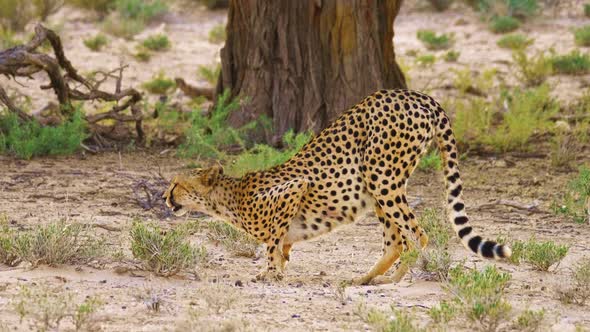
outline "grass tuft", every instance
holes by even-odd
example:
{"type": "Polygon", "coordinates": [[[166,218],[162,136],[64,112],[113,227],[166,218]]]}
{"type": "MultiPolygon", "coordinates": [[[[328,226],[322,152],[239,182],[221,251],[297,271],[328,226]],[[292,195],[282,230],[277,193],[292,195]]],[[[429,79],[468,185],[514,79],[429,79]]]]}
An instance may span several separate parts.
{"type": "Polygon", "coordinates": [[[85,39],[83,42],[86,47],[93,51],[97,52],[101,50],[108,42],[107,37],[100,33],[95,36],[91,38],[85,39]]]}
{"type": "Polygon", "coordinates": [[[73,223],[66,223],[62,221],[38,227],[31,231],[16,232],[4,225],[0,231],[0,261],[8,265],[13,266],[25,261],[35,267],[42,265],[54,266],[60,264],[86,264],[101,256],[104,251],[104,242],[91,235],[89,226],[73,223]]]}
{"type": "Polygon", "coordinates": [[[499,47],[514,50],[521,50],[525,49],[532,44],[535,40],[527,38],[525,35],[519,34],[512,34],[501,37],[498,41],[497,44],[499,47]]]}
{"type": "Polygon", "coordinates": [[[158,34],[156,35],[150,36],[143,40],[141,45],[145,48],[152,51],[159,51],[157,52],[163,51],[169,49],[171,45],[170,41],[166,35],[162,34],[158,34]]]}
{"type": "Polygon", "coordinates": [[[209,66],[199,65],[198,70],[198,76],[205,80],[212,85],[216,84],[217,81],[219,77],[221,70],[221,65],[219,64],[209,66]]]}
{"type": "Polygon", "coordinates": [[[442,160],[438,151],[439,150],[433,149],[422,157],[418,165],[418,169],[425,171],[437,171],[442,169],[442,160]]]}
{"type": "Polygon", "coordinates": [[[575,29],[574,32],[574,39],[576,44],[580,46],[584,46],[585,47],[590,46],[590,25],[587,25],[580,28],[575,29]]]}
{"type": "Polygon", "coordinates": [[[162,95],[167,93],[172,90],[176,87],[174,80],[165,77],[164,73],[160,71],[160,73],[153,77],[151,81],[146,82],[141,86],[149,92],[153,94],[160,94],[162,95]]]}
{"type": "Polygon", "coordinates": [[[519,28],[521,24],[519,20],[511,16],[497,16],[492,18],[490,22],[489,27],[492,32],[500,34],[502,33],[506,33],[514,31],[519,28]]]}
{"type": "Polygon", "coordinates": [[[539,52],[534,56],[529,58],[522,48],[514,52],[512,56],[517,69],[516,77],[528,87],[538,86],[545,82],[548,76],[552,74],[553,70],[552,62],[546,57],[544,52],[539,52]]]}
{"type": "Polygon", "coordinates": [[[442,33],[444,34],[437,35],[434,31],[428,30],[419,30],[417,33],[417,38],[425,45],[427,49],[434,50],[448,49],[453,43],[453,39],[452,35],[442,33]]]}
{"type": "Polygon", "coordinates": [[[516,322],[512,325],[517,331],[532,332],[541,330],[540,329],[541,324],[545,317],[545,312],[542,308],[542,310],[535,311],[527,309],[520,314],[516,319],[516,322]]]}
{"type": "Polygon", "coordinates": [[[177,274],[183,270],[192,268],[197,264],[205,260],[207,254],[204,248],[195,248],[187,241],[188,233],[187,229],[180,227],[170,230],[164,231],[154,224],[145,224],[137,220],[134,221],[130,232],[131,242],[131,250],[134,257],[142,262],[145,269],[162,276],[169,276],[177,274]]]}
{"type": "MultiPolygon", "coordinates": [[[[542,271],[548,271],[550,267],[560,262],[567,254],[569,250],[569,246],[556,244],[552,241],[547,241],[541,242],[532,238],[527,241],[511,241],[512,255],[509,260],[511,263],[515,264],[526,263],[532,266],[537,270],[542,271]]],[[[499,242],[506,243],[506,239],[499,239],[499,242]]]]}
{"type": "Polygon", "coordinates": [[[460,55],[460,51],[450,50],[449,51],[445,53],[443,57],[446,62],[457,62],[458,59],[460,55]]]}
{"type": "Polygon", "coordinates": [[[582,53],[578,50],[574,50],[569,53],[561,55],[555,55],[550,58],[555,73],[570,75],[581,75],[586,74],[590,72],[590,57],[588,54],[582,53]]]}

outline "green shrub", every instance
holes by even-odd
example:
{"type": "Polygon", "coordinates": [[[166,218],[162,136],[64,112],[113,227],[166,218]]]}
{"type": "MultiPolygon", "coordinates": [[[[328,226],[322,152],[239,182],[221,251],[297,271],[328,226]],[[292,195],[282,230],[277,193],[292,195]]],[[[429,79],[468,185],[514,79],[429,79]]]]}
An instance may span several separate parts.
{"type": "Polygon", "coordinates": [[[529,58],[523,50],[516,50],[512,56],[518,72],[516,74],[517,78],[527,86],[537,86],[545,82],[548,76],[552,73],[553,69],[552,62],[545,56],[544,52],[539,52],[533,57],[529,58]]]}
{"type": "Polygon", "coordinates": [[[433,65],[436,61],[436,57],[435,56],[430,54],[425,54],[427,55],[421,55],[416,58],[416,62],[420,65],[426,67],[433,65]]]}
{"type": "Polygon", "coordinates": [[[574,30],[574,35],[575,43],[580,46],[590,46],[590,25],[587,25],[580,28],[574,30]]]}
{"type": "Polygon", "coordinates": [[[497,43],[499,47],[508,49],[517,50],[522,50],[526,48],[533,43],[533,39],[528,39],[525,35],[519,34],[510,34],[500,38],[497,43]]]}
{"type": "Polygon", "coordinates": [[[390,306],[391,312],[385,312],[374,309],[367,310],[363,304],[360,304],[355,313],[365,322],[372,327],[372,331],[389,332],[421,332],[426,331],[418,326],[416,317],[411,313],[406,310],[402,310],[398,309],[393,305],[390,306]]]}
{"type": "Polygon", "coordinates": [[[590,168],[586,166],[581,166],[578,175],[568,183],[568,187],[561,204],[553,203],[553,209],[556,214],[560,214],[568,216],[574,221],[578,223],[584,223],[590,220],[590,168]]]}
{"type": "Polygon", "coordinates": [[[283,136],[283,141],[286,148],[282,151],[267,145],[259,144],[251,149],[232,158],[226,170],[227,173],[236,176],[241,176],[249,172],[260,170],[268,169],[274,166],[284,163],[297,153],[312,137],[311,133],[306,134],[304,133],[295,134],[291,129],[283,136]]]}
{"type": "Polygon", "coordinates": [[[198,263],[204,261],[206,256],[206,252],[204,248],[194,248],[187,240],[188,233],[186,229],[179,227],[163,232],[157,225],[151,224],[146,224],[137,220],[134,221],[130,232],[131,242],[131,250],[134,257],[142,262],[145,269],[162,276],[170,276],[178,273],[185,269],[192,268],[198,263]]]}
{"type": "Polygon", "coordinates": [[[431,151],[422,157],[418,165],[418,169],[426,171],[434,171],[441,170],[442,168],[442,160],[438,151],[439,150],[431,150],[431,151]]]}
{"type": "Polygon", "coordinates": [[[478,324],[481,329],[487,331],[495,331],[502,321],[508,318],[511,310],[510,304],[504,300],[505,290],[511,278],[510,274],[501,272],[494,266],[488,266],[482,271],[475,270],[467,271],[462,267],[451,268],[448,288],[453,297],[458,312],[474,323],[478,324]]]}
{"type": "Polygon", "coordinates": [[[433,50],[447,49],[452,45],[453,41],[452,35],[444,34],[437,35],[434,31],[428,30],[419,30],[417,33],[417,37],[428,49],[433,50]]]}
{"type": "Polygon", "coordinates": [[[419,218],[418,223],[429,237],[429,243],[428,247],[421,251],[419,261],[422,270],[433,275],[438,280],[447,280],[449,274],[452,261],[448,248],[449,241],[452,237],[452,232],[444,215],[434,209],[425,209],[419,218]]]}
{"type": "Polygon", "coordinates": [[[142,46],[149,50],[156,51],[163,51],[169,49],[171,44],[167,36],[163,34],[156,34],[158,35],[154,35],[147,38],[142,42],[142,46]]]}
{"type": "Polygon", "coordinates": [[[444,58],[445,61],[448,62],[456,62],[458,59],[460,55],[460,53],[459,51],[449,50],[449,51],[445,53],[444,58]]]}
{"type": "Polygon", "coordinates": [[[554,55],[551,59],[552,66],[556,73],[572,75],[582,75],[590,72],[590,55],[581,53],[579,50],[575,50],[567,54],[561,55],[554,55]]]}
{"type": "Polygon", "coordinates": [[[244,146],[243,136],[245,132],[253,127],[255,123],[250,124],[237,129],[232,127],[227,124],[227,119],[231,112],[239,108],[239,100],[230,100],[230,91],[225,91],[218,99],[216,104],[210,115],[205,115],[198,111],[191,112],[190,125],[185,133],[186,141],[178,147],[178,154],[183,157],[193,157],[197,156],[208,157],[222,157],[223,153],[219,150],[233,145],[244,146]]]}
{"type": "Polygon", "coordinates": [[[575,161],[580,149],[580,143],[573,133],[571,133],[567,130],[556,128],[555,134],[551,141],[551,167],[570,169],[572,163],[575,161]]]}
{"type": "Polygon", "coordinates": [[[501,123],[488,135],[481,138],[482,142],[487,145],[492,146],[497,150],[502,152],[511,151],[526,151],[528,148],[528,143],[533,134],[540,131],[547,130],[551,124],[550,118],[558,112],[559,106],[551,97],[549,93],[550,89],[546,84],[537,88],[526,90],[516,90],[511,94],[507,94],[506,99],[509,112],[505,112],[501,123]]]}
{"type": "Polygon", "coordinates": [[[520,27],[520,21],[514,17],[508,16],[498,16],[491,19],[489,26],[490,30],[495,33],[506,33],[514,31],[520,27]]]}
{"type": "Polygon", "coordinates": [[[136,51],[133,55],[137,60],[143,62],[147,62],[151,59],[152,53],[147,49],[141,45],[140,44],[137,48],[136,46],[136,51]]]}
{"type": "Polygon", "coordinates": [[[104,242],[90,234],[90,226],[74,223],[70,224],[61,221],[37,227],[29,231],[13,231],[4,224],[0,232],[0,262],[13,266],[25,261],[35,267],[40,265],[75,264],[85,264],[99,257],[104,252],[104,242]]]}
{"type": "Polygon", "coordinates": [[[475,0],[478,9],[487,16],[496,16],[501,15],[515,17],[526,18],[535,15],[538,11],[539,5],[537,0],[503,0],[499,1],[495,0],[475,0]]]}
{"type": "Polygon", "coordinates": [[[102,15],[104,15],[115,6],[115,0],[66,0],[66,3],[79,8],[96,11],[102,15]]]}
{"type": "Polygon", "coordinates": [[[22,159],[29,159],[33,157],[48,155],[65,155],[74,153],[79,149],[82,141],[88,137],[86,130],[86,124],[80,111],[76,111],[70,120],[64,122],[56,127],[42,126],[37,121],[30,121],[25,123],[21,123],[15,114],[10,114],[0,117],[0,153],[10,153],[22,159]]]}
{"type": "Polygon", "coordinates": [[[210,43],[219,44],[224,43],[226,39],[226,29],[225,25],[221,24],[214,26],[209,32],[209,34],[208,39],[210,43]]]}
{"type": "Polygon", "coordinates": [[[164,1],[158,0],[116,0],[115,5],[116,10],[123,19],[140,20],[144,22],[148,22],[168,11],[168,7],[164,1]]]}
{"type": "Polygon", "coordinates": [[[83,41],[85,46],[91,50],[94,51],[100,51],[108,42],[107,37],[102,34],[98,34],[94,37],[90,38],[83,41]]]}
{"type": "Polygon", "coordinates": [[[15,31],[23,31],[25,27],[35,16],[35,7],[29,1],[11,0],[0,0],[0,27],[1,27],[15,31]]]}
{"type": "Polygon", "coordinates": [[[149,92],[155,94],[165,94],[176,87],[174,80],[165,77],[164,73],[160,71],[160,73],[153,77],[151,81],[146,82],[141,86],[149,92]]]}
{"type": "Polygon", "coordinates": [[[257,248],[259,243],[256,239],[243,231],[225,222],[219,221],[214,222],[209,222],[207,226],[208,230],[208,236],[211,240],[222,244],[225,248],[236,256],[241,257],[255,257],[257,248]]]}
{"type": "Polygon", "coordinates": [[[584,12],[585,16],[590,18],[590,4],[586,3],[588,4],[584,4],[584,12]]]}
{"type": "MultiPolygon", "coordinates": [[[[541,271],[547,271],[553,265],[561,261],[567,253],[570,248],[566,245],[558,245],[551,241],[540,242],[532,238],[527,241],[510,241],[512,251],[512,255],[509,261],[514,264],[526,263],[541,271]]],[[[499,239],[499,243],[507,243],[507,240],[503,239],[499,239]]]]}

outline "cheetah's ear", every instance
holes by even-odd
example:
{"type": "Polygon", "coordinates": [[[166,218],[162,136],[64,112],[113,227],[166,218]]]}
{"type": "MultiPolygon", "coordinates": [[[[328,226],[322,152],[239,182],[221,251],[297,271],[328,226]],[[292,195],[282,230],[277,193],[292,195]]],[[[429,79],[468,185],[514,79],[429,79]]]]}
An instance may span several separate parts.
{"type": "Polygon", "coordinates": [[[201,177],[201,180],[203,184],[207,186],[211,186],[215,184],[217,181],[219,176],[223,174],[223,169],[221,165],[216,165],[204,170],[204,171],[201,177]]]}

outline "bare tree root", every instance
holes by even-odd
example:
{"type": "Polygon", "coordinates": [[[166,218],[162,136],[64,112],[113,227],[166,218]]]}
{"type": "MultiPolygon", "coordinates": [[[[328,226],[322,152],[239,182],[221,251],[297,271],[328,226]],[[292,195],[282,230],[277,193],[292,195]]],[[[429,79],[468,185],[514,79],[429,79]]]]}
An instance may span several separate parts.
{"type": "MultiPolygon", "coordinates": [[[[33,74],[43,71],[49,76],[50,84],[40,88],[43,89],[52,89],[56,94],[59,104],[59,112],[62,117],[69,117],[75,109],[71,106],[72,101],[90,101],[99,100],[105,102],[115,102],[114,106],[109,110],[105,112],[86,116],[86,120],[89,124],[91,132],[101,125],[97,123],[103,120],[110,119],[118,123],[134,122],[139,143],[144,141],[144,132],[142,127],[143,115],[138,103],[143,97],[138,91],[132,88],[122,89],[123,70],[128,66],[122,66],[108,72],[97,71],[94,78],[88,79],[81,76],[66,57],[59,36],[53,31],[39,24],[35,28],[35,34],[30,42],[0,52],[0,75],[4,75],[10,78],[23,77],[32,78],[33,74]],[[105,91],[100,88],[103,83],[110,79],[115,79],[116,85],[114,93],[105,91]],[[36,50],[47,40],[53,49],[54,57],[36,50]],[[129,114],[122,114],[126,109],[130,110],[129,114]]],[[[29,121],[34,119],[16,106],[10,99],[4,89],[0,85],[0,102],[6,106],[9,111],[15,113],[22,121],[29,121]]],[[[98,146],[103,147],[104,139],[93,134],[98,146]]]]}

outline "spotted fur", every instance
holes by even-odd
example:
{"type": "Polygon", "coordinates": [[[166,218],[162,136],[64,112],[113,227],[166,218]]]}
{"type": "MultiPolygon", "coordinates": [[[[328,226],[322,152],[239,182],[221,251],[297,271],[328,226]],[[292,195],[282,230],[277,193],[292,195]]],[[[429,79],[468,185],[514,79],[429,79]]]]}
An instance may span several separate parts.
{"type": "MultiPolygon", "coordinates": [[[[226,220],[267,244],[267,269],[264,276],[281,277],[291,247],[294,243],[326,233],[341,225],[352,223],[361,218],[368,212],[374,211],[383,226],[383,255],[367,274],[359,279],[359,283],[367,283],[377,276],[383,274],[398,260],[402,252],[411,249],[417,242],[423,248],[429,239],[418,223],[407,201],[406,192],[407,181],[434,138],[442,155],[448,198],[448,214],[454,229],[466,248],[486,258],[507,258],[512,253],[508,247],[483,239],[470,227],[462,196],[463,188],[459,173],[456,143],[449,119],[439,104],[431,97],[418,92],[405,90],[381,90],[368,97],[343,114],[306,145],[290,160],[271,169],[247,174],[241,178],[234,178],[224,175],[221,166],[196,170],[176,176],[164,197],[168,205],[179,215],[191,210],[203,212],[226,220]]],[[[398,265],[393,278],[399,281],[406,271],[398,265]]]]}

